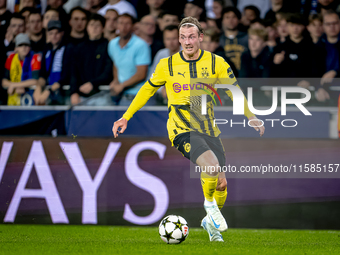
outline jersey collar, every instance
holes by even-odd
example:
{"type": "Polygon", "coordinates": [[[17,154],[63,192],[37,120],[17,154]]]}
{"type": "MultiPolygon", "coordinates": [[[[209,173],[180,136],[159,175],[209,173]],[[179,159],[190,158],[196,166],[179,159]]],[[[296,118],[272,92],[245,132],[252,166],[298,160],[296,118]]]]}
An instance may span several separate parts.
{"type": "Polygon", "coordinates": [[[200,50],[201,52],[198,58],[199,59],[193,60],[186,60],[183,55],[183,50],[179,52],[180,55],[183,61],[188,62],[188,63],[195,62],[199,61],[202,57],[204,53],[204,50],[200,50]]]}

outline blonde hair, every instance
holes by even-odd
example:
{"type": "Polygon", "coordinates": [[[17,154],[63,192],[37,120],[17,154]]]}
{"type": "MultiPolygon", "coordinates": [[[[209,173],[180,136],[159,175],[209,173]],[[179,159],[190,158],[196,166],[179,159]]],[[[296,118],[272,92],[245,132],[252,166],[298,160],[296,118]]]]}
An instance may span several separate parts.
{"type": "Polygon", "coordinates": [[[180,29],[182,27],[197,27],[199,35],[200,34],[204,34],[204,31],[201,25],[197,19],[193,17],[187,17],[183,19],[182,20],[179,25],[178,28],[180,29]]]}
{"type": "Polygon", "coordinates": [[[249,29],[248,31],[248,35],[254,35],[259,37],[264,41],[268,41],[268,34],[266,30],[262,29],[249,29]]]}

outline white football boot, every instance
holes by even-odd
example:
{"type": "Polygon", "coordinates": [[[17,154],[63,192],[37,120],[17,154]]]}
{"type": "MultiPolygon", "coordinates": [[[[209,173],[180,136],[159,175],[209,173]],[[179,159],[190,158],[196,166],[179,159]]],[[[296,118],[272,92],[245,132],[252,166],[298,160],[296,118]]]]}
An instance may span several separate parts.
{"type": "Polygon", "coordinates": [[[206,203],[204,203],[204,207],[211,224],[214,228],[220,232],[224,232],[227,231],[228,227],[228,226],[216,203],[215,198],[214,201],[214,205],[206,205],[206,203]]]}
{"type": "Polygon", "coordinates": [[[224,242],[223,238],[220,232],[213,227],[207,215],[202,219],[201,223],[201,227],[202,227],[208,232],[209,236],[211,242],[224,242]]]}

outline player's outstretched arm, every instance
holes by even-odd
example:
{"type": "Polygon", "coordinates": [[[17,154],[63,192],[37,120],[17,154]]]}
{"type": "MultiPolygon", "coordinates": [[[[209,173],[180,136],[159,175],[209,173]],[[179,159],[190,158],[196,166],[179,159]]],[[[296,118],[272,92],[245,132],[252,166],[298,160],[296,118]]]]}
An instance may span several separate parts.
{"type": "Polygon", "coordinates": [[[249,123],[255,130],[260,132],[260,136],[262,136],[264,134],[265,128],[262,122],[259,120],[254,116],[250,116],[249,119],[250,122],[249,123]]]}
{"type": "Polygon", "coordinates": [[[127,127],[128,120],[124,119],[126,118],[122,118],[120,119],[115,122],[114,123],[112,130],[114,137],[115,138],[117,138],[119,133],[123,134],[127,127]]]}

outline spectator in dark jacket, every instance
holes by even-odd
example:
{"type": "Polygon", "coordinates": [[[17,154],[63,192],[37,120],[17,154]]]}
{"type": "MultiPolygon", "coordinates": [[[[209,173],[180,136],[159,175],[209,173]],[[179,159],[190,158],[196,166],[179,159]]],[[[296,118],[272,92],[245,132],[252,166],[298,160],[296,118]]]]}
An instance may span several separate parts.
{"type": "Polygon", "coordinates": [[[232,61],[227,57],[226,56],[223,47],[219,45],[220,35],[220,34],[217,30],[213,28],[208,28],[210,29],[205,30],[203,41],[202,40],[201,47],[202,49],[213,53],[224,58],[227,63],[229,64],[233,71],[236,76],[238,76],[238,71],[232,61]]]}
{"type": "Polygon", "coordinates": [[[249,39],[248,40],[248,45],[249,49],[242,54],[241,61],[241,69],[239,73],[239,78],[266,78],[270,77],[270,72],[273,58],[267,45],[268,35],[265,29],[249,29],[248,32],[249,39]]]}
{"type": "MultiPolygon", "coordinates": [[[[99,92],[99,85],[108,84],[112,79],[112,62],[108,55],[107,51],[108,43],[107,39],[103,38],[103,34],[105,23],[105,18],[98,14],[92,14],[87,26],[87,30],[89,37],[89,39],[78,45],[75,51],[75,58],[74,67],[71,78],[71,104],[73,105],[78,104],[87,98],[99,92]]],[[[87,99],[87,104],[96,105],[101,105],[101,101],[99,97],[92,100],[87,99]]]]}
{"type": "Polygon", "coordinates": [[[42,63],[40,72],[39,76],[38,85],[34,93],[34,97],[36,104],[40,104],[42,105],[46,104],[57,105],[64,104],[64,98],[63,91],[60,87],[65,84],[62,83],[64,73],[65,75],[64,66],[64,55],[66,46],[63,39],[64,33],[61,22],[56,20],[51,20],[48,24],[47,34],[50,39],[50,43],[45,47],[42,58],[42,63]]]}
{"type": "Polygon", "coordinates": [[[321,15],[316,14],[309,16],[309,23],[307,27],[308,32],[309,32],[314,44],[317,44],[324,31],[323,28],[323,20],[321,15]]]}
{"type": "Polygon", "coordinates": [[[252,5],[248,5],[250,6],[245,6],[243,10],[242,17],[240,23],[243,25],[241,29],[240,27],[240,30],[245,31],[247,31],[252,23],[256,20],[259,20],[260,18],[260,13],[259,9],[256,6],[252,5]]]}
{"type": "Polygon", "coordinates": [[[0,26],[0,38],[3,38],[6,32],[8,25],[9,27],[9,22],[12,16],[12,14],[7,8],[7,4],[6,0],[0,0],[0,21],[1,25],[0,26]]]}
{"type": "MultiPolygon", "coordinates": [[[[275,77],[305,78],[314,76],[318,70],[317,71],[316,62],[312,53],[315,52],[315,47],[313,43],[309,37],[305,37],[303,33],[306,25],[305,19],[301,15],[297,14],[292,14],[288,20],[288,31],[289,35],[284,43],[278,45],[274,51],[274,59],[273,72],[275,77]]],[[[304,79],[299,80],[297,85],[306,88],[310,87],[310,83],[304,79]]]]}
{"type": "Polygon", "coordinates": [[[42,17],[39,11],[35,9],[35,11],[30,13],[28,17],[28,31],[31,42],[31,47],[33,51],[37,53],[43,51],[45,47],[46,43],[46,39],[42,24],[42,17]]]}
{"type": "Polygon", "coordinates": [[[340,20],[338,14],[332,10],[328,10],[325,15],[324,13],[323,20],[323,26],[325,33],[320,39],[317,45],[317,52],[320,57],[320,68],[322,68],[322,76],[321,83],[317,90],[316,97],[318,101],[324,101],[331,98],[327,89],[332,83],[333,79],[340,76],[340,20]]]}
{"type": "Polygon", "coordinates": [[[226,7],[222,13],[222,24],[223,32],[220,39],[220,45],[225,49],[225,54],[235,65],[237,70],[240,70],[241,66],[241,56],[243,52],[247,49],[248,45],[248,37],[246,33],[239,31],[238,27],[240,23],[241,15],[240,11],[235,7],[226,7]]]}
{"type": "Polygon", "coordinates": [[[25,31],[25,19],[20,14],[16,13],[14,14],[13,14],[9,22],[9,26],[8,26],[6,31],[5,38],[1,38],[0,43],[0,75],[2,76],[4,73],[4,67],[6,60],[9,56],[10,54],[14,52],[15,46],[15,37],[20,33],[24,33],[25,31]]]}

